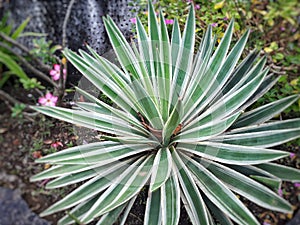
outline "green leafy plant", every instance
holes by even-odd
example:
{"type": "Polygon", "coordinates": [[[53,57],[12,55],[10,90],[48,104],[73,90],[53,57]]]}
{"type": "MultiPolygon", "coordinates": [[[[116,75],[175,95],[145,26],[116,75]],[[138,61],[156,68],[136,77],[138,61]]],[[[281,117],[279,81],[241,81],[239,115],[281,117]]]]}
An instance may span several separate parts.
{"type": "MultiPolygon", "coordinates": [[[[25,81],[31,80],[29,78],[21,67],[19,66],[17,57],[11,52],[6,48],[11,46],[12,45],[1,38],[0,39],[0,88],[2,88],[5,83],[9,78],[10,76],[15,75],[22,79],[25,81]],[[9,70],[4,70],[4,66],[8,69],[9,70]]],[[[27,19],[20,25],[14,30],[13,28],[13,24],[8,23],[8,16],[7,14],[1,19],[0,24],[0,33],[4,35],[8,36],[12,39],[15,40],[20,36],[27,25],[29,21],[29,18],[27,19]]]]}
{"type": "Polygon", "coordinates": [[[293,95],[248,111],[245,110],[255,102],[277,82],[265,67],[266,59],[257,59],[257,52],[253,51],[238,64],[249,34],[248,30],[229,51],[234,22],[230,22],[222,39],[217,46],[210,25],[202,40],[198,52],[194,56],[195,32],[195,12],[191,7],[182,36],[176,19],[174,23],[171,37],[169,37],[162,13],[157,17],[149,0],[148,34],[137,17],[137,46],[128,44],[125,38],[109,16],[103,19],[109,37],[120,64],[121,68],[100,56],[92,49],[88,47],[91,55],[79,49],[80,55],[67,49],[63,51],[65,56],[81,73],[114,102],[114,106],[107,104],[82,89],[76,89],[85,98],[86,102],[77,102],[76,108],[72,109],[57,107],[32,107],[38,111],[55,118],[100,131],[103,141],[74,147],[40,158],[36,162],[53,164],[51,168],[34,176],[31,181],[55,178],[47,184],[46,188],[57,188],[76,183],[84,183],[45,211],[40,215],[45,216],[63,210],[72,209],[60,220],[58,224],[71,224],[75,221],[84,225],[98,218],[97,224],[113,224],[117,218],[121,217],[120,224],[125,224],[126,218],[138,194],[145,186],[149,187],[144,220],[144,224],[179,224],[181,200],[193,224],[215,224],[215,218],[223,225],[235,223],[248,225],[259,224],[257,220],[235,194],[241,195],[261,206],[276,211],[287,213],[292,212],[292,206],[277,194],[282,180],[300,181],[300,171],[272,162],[289,155],[289,153],[271,148],[300,136],[300,118],[282,121],[270,120],[275,116],[297,100],[300,95],[293,95]]]}
{"type": "Polygon", "coordinates": [[[39,39],[34,39],[33,42],[34,47],[30,52],[42,60],[43,63],[52,65],[58,63],[58,61],[56,57],[54,57],[54,54],[63,47],[59,46],[61,45],[54,45],[53,46],[52,41],[47,41],[45,37],[43,37],[39,39]]]}
{"type": "Polygon", "coordinates": [[[13,108],[12,107],[12,112],[11,114],[12,118],[21,118],[23,117],[22,113],[23,111],[26,107],[26,105],[21,103],[19,104],[15,104],[13,108]]]}

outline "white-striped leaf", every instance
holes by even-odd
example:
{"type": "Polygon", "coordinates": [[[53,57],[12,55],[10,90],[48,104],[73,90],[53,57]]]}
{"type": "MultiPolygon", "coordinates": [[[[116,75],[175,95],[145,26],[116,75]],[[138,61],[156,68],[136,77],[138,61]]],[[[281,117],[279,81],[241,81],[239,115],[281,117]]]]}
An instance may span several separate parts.
{"type": "Polygon", "coordinates": [[[219,208],[229,216],[233,220],[239,224],[246,225],[255,224],[260,225],[256,219],[241,201],[237,198],[235,194],[230,191],[223,183],[204,167],[195,161],[190,158],[187,162],[187,167],[192,171],[195,176],[195,180],[198,186],[209,199],[219,208]]]}
{"type": "Polygon", "coordinates": [[[195,144],[178,144],[177,149],[192,153],[205,158],[219,162],[238,165],[242,165],[257,164],[267,162],[278,159],[283,158],[289,154],[283,151],[266,149],[262,148],[258,148],[250,146],[250,147],[239,145],[234,145],[221,143],[211,142],[200,142],[195,144]]]}
{"type": "Polygon", "coordinates": [[[164,148],[159,149],[155,156],[151,178],[150,187],[150,191],[152,192],[156,190],[162,186],[167,180],[170,176],[171,171],[172,167],[172,159],[169,148],[164,147],[164,148]]]}

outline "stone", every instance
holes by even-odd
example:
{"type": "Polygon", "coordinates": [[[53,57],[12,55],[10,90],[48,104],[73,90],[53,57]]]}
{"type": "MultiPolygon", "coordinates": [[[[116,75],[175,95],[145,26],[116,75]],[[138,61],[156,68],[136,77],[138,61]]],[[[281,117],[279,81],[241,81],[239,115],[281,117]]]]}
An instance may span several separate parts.
{"type": "Polygon", "coordinates": [[[50,225],[51,223],[41,218],[30,210],[27,204],[23,199],[21,196],[19,191],[6,188],[0,187],[0,225],[50,225]]]}

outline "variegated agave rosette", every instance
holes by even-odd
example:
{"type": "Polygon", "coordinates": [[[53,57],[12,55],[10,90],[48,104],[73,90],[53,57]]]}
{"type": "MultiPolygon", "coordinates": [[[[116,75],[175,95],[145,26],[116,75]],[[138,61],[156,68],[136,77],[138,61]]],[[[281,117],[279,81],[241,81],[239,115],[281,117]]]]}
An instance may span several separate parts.
{"type": "Polygon", "coordinates": [[[270,120],[297,100],[299,96],[293,95],[252,110],[246,109],[274,85],[277,79],[270,75],[265,67],[266,58],[258,59],[256,50],[239,62],[240,58],[248,37],[249,31],[244,34],[232,48],[230,45],[234,25],[231,21],[221,41],[218,45],[209,26],[202,40],[198,52],[194,56],[195,32],[195,21],[194,8],[190,9],[182,36],[177,20],[174,22],[170,39],[162,13],[157,18],[150,2],[149,11],[148,34],[137,17],[137,46],[128,44],[125,38],[110,17],[103,18],[106,29],[120,66],[115,65],[88,47],[91,54],[79,50],[80,55],[67,49],[63,51],[68,60],[91,82],[114,102],[113,106],[107,104],[82,89],[76,89],[87,101],[77,103],[77,107],[73,109],[54,107],[33,107],[38,111],[53,117],[82,126],[94,129],[102,133],[103,141],[78,146],[42,157],[36,162],[53,164],[51,168],[33,177],[32,181],[54,178],[47,184],[47,188],[57,188],[79,183],[76,189],[42,213],[43,216],[63,210],[68,210],[67,215],[60,220],[58,224],[88,223],[97,219],[97,224],[110,225],[118,219],[121,224],[125,224],[126,219],[140,191],[149,189],[144,219],[144,225],[176,225],[179,221],[182,202],[193,225],[216,224],[216,220],[223,225],[236,223],[248,225],[259,224],[257,220],[236,195],[241,195],[260,206],[275,211],[287,213],[292,212],[292,206],[277,194],[282,181],[300,181],[300,174],[298,170],[284,166],[272,161],[288,156],[287,152],[276,150],[270,148],[299,137],[300,133],[300,119],[278,120],[270,120]]]}

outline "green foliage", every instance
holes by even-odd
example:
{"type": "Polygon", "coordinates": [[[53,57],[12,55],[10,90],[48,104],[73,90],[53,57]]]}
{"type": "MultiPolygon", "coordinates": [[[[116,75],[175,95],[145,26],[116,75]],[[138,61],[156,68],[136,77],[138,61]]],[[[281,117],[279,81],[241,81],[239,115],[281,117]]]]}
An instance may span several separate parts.
{"type": "Polygon", "coordinates": [[[40,214],[44,216],[71,208],[70,212],[57,223],[60,224],[73,224],[75,217],[78,224],[86,224],[98,219],[97,224],[112,225],[117,218],[124,224],[137,195],[145,186],[149,186],[144,219],[144,224],[178,224],[182,201],[193,225],[210,225],[215,224],[214,220],[221,221],[222,225],[235,223],[248,225],[259,224],[257,220],[235,194],[241,195],[261,206],[278,212],[291,213],[294,208],[276,193],[282,180],[293,181],[300,181],[300,171],[271,162],[286,156],[290,153],[271,148],[300,137],[300,119],[280,120],[270,120],[298,100],[300,95],[292,95],[251,110],[246,110],[276,83],[268,74],[269,69],[265,68],[266,58],[257,61],[257,52],[253,51],[241,61],[240,59],[250,33],[246,31],[231,48],[234,25],[234,21],[230,22],[222,38],[217,46],[210,25],[202,38],[198,53],[194,55],[196,23],[194,7],[190,9],[183,32],[181,32],[176,18],[172,27],[172,35],[168,36],[167,26],[161,12],[158,19],[149,0],[148,35],[138,18],[136,23],[137,43],[130,45],[110,17],[103,18],[108,35],[118,59],[120,68],[99,55],[89,47],[90,54],[80,50],[78,54],[68,49],[63,50],[66,58],[100,91],[114,101],[114,105],[107,104],[103,99],[99,99],[78,87],[77,91],[84,97],[85,102],[77,102],[74,109],[55,107],[31,107],[49,116],[99,131],[103,141],[77,146],[40,158],[36,162],[52,164],[51,168],[33,177],[32,181],[54,178],[47,184],[46,188],[57,188],[77,183],[82,185],[40,214]]]}
{"type": "MultiPolygon", "coordinates": [[[[6,46],[10,47],[11,45],[12,44],[8,43],[0,38],[0,41],[4,46],[0,45],[0,72],[1,70],[0,79],[0,88],[2,88],[5,83],[9,78],[10,76],[15,75],[24,80],[29,80],[29,78],[20,66],[19,66],[17,57],[5,47],[6,46]],[[6,69],[3,67],[5,67],[9,70],[4,70],[6,69]]],[[[29,21],[29,18],[25,20],[25,21],[14,30],[13,29],[13,24],[8,23],[8,14],[7,14],[1,19],[0,24],[0,33],[8,36],[15,40],[20,36],[27,25],[29,21]]]]}
{"type": "Polygon", "coordinates": [[[23,118],[22,111],[23,113],[23,111],[26,107],[26,105],[21,103],[22,104],[15,104],[13,108],[12,107],[12,112],[11,114],[12,118],[19,118],[19,119],[23,118]]]}
{"type": "Polygon", "coordinates": [[[43,63],[51,65],[58,63],[54,55],[56,52],[56,51],[61,49],[61,46],[57,45],[54,45],[53,47],[52,41],[47,41],[45,37],[41,37],[43,38],[35,39],[33,41],[34,48],[32,50],[31,48],[31,53],[35,55],[42,60],[43,63]]]}
{"type": "Polygon", "coordinates": [[[36,88],[40,89],[44,89],[45,87],[41,85],[41,81],[40,83],[36,78],[33,78],[29,79],[20,79],[20,84],[21,82],[25,90],[28,90],[36,88]]]}

